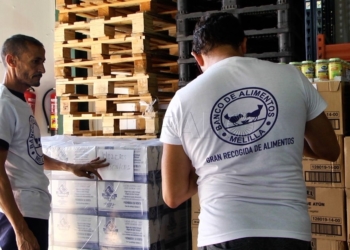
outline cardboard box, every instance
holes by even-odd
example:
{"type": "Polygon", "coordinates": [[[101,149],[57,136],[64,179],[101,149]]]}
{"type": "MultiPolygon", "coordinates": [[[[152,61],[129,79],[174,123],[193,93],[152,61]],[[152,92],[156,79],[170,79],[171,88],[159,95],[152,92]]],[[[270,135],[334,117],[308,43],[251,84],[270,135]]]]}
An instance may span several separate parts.
{"type": "Polygon", "coordinates": [[[327,103],[328,105],[325,112],[333,127],[336,134],[341,135],[347,134],[349,130],[349,118],[344,111],[344,107],[348,107],[349,97],[349,84],[345,82],[339,81],[323,81],[319,82],[312,83],[327,103]]]}
{"type": "Polygon", "coordinates": [[[121,249],[161,249],[156,247],[160,244],[160,219],[152,220],[124,219],[126,218],[100,217],[99,218],[100,225],[99,230],[99,240],[100,250],[121,249]]]}
{"type": "Polygon", "coordinates": [[[147,141],[132,141],[109,146],[97,146],[97,156],[107,159],[111,166],[97,170],[104,181],[131,181],[139,183],[147,183],[156,184],[161,181],[161,171],[162,143],[157,140],[149,140],[147,141]],[[127,175],[131,170],[133,173],[133,179],[125,179],[123,175],[127,175]],[[129,169],[125,167],[128,164],[133,164],[133,168],[129,169]],[[132,158],[125,159],[131,155],[127,151],[132,151],[132,158]],[[119,163],[124,163],[121,167],[119,163]]]}
{"type": "Polygon", "coordinates": [[[307,195],[308,209],[311,221],[312,235],[313,238],[331,240],[346,241],[345,197],[345,190],[340,188],[331,188],[311,187],[307,187],[307,195]]]}
{"type": "Polygon", "coordinates": [[[311,243],[312,247],[312,250],[346,250],[347,248],[347,242],[343,241],[335,241],[319,239],[312,239],[311,243]]]}
{"type": "Polygon", "coordinates": [[[140,111],[140,105],[137,101],[137,103],[117,103],[116,106],[116,110],[122,112],[136,112],[140,111]]]}
{"type": "MultiPolygon", "coordinates": [[[[55,145],[50,148],[51,153],[51,157],[60,161],[70,163],[79,164],[83,164],[91,161],[96,158],[96,147],[89,145],[72,145],[63,144],[59,145],[55,145]]],[[[51,171],[51,176],[52,180],[72,180],[91,181],[91,179],[79,177],[70,172],[64,171],[51,171]]]]}
{"type": "Polygon", "coordinates": [[[53,246],[69,247],[81,249],[81,248],[94,249],[99,249],[98,228],[98,216],[83,215],[65,214],[53,213],[53,246]]]}
{"type": "Polygon", "coordinates": [[[114,93],[117,94],[133,95],[137,93],[137,86],[133,86],[135,87],[114,87],[114,93]]]}
{"type": "Polygon", "coordinates": [[[143,118],[139,118],[141,119],[120,119],[119,122],[119,126],[120,130],[141,130],[145,129],[145,119],[143,118]]]}
{"type": "Polygon", "coordinates": [[[57,246],[51,246],[50,245],[49,250],[90,250],[92,249],[84,248],[67,247],[57,246]]]}
{"type": "Polygon", "coordinates": [[[139,219],[154,219],[161,216],[164,204],[161,191],[161,184],[157,185],[138,183],[98,181],[98,215],[108,217],[132,218],[139,219]]]}
{"type": "Polygon", "coordinates": [[[337,135],[337,139],[340,146],[341,152],[338,158],[335,162],[330,162],[325,160],[303,157],[302,163],[303,167],[303,173],[305,182],[307,186],[322,187],[328,187],[345,188],[345,179],[344,150],[344,141],[342,135],[337,135]]]}
{"type": "Polygon", "coordinates": [[[192,195],[191,202],[191,227],[198,227],[199,223],[200,206],[199,201],[198,193],[193,196],[192,195]]]}
{"type": "Polygon", "coordinates": [[[347,237],[347,241],[350,242],[350,189],[346,189],[346,208],[347,212],[346,210],[347,218],[347,230],[348,234],[347,237]]]}
{"type": "Polygon", "coordinates": [[[82,214],[89,215],[97,215],[97,186],[95,181],[88,182],[88,181],[62,180],[52,180],[51,184],[52,186],[52,211],[58,213],[82,214]]]}
{"type": "Polygon", "coordinates": [[[344,137],[344,156],[345,180],[345,187],[346,189],[350,188],[350,137],[344,137]]]}
{"type": "Polygon", "coordinates": [[[196,250],[199,248],[197,247],[198,241],[198,227],[192,227],[191,231],[192,233],[192,250],[196,250]]]}

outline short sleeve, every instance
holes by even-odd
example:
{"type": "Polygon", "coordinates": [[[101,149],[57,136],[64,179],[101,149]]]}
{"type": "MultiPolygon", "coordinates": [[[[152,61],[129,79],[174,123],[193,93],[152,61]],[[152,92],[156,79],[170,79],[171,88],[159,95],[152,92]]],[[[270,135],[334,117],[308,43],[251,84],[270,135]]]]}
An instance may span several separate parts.
{"type": "Polygon", "coordinates": [[[320,94],[309,80],[298,70],[302,81],[303,83],[305,93],[307,109],[307,121],[309,121],[315,118],[321,114],[326,108],[327,104],[320,94]]]}
{"type": "Polygon", "coordinates": [[[160,139],[161,142],[174,145],[182,145],[182,142],[180,136],[181,132],[180,134],[181,129],[179,126],[181,119],[182,121],[181,112],[181,104],[179,99],[177,95],[175,95],[172,99],[168,107],[165,115],[163,121],[162,129],[160,139]]]}
{"type": "Polygon", "coordinates": [[[11,106],[10,102],[4,100],[0,100],[0,138],[10,144],[11,144],[15,129],[16,124],[15,123],[15,115],[11,106]]]}

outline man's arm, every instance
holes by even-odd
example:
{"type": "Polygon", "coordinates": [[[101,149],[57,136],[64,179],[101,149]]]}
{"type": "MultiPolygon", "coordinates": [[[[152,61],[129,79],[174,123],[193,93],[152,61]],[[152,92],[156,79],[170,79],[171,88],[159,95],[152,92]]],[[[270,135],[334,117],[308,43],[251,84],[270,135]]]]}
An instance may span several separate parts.
{"type": "Polygon", "coordinates": [[[173,145],[164,143],[163,145],[162,166],[161,170],[162,176],[162,187],[163,197],[166,204],[171,208],[175,208],[190,198],[196,193],[198,188],[197,183],[197,176],[190,160],[184,151],[183,147],[180,145],[173,145]]]}
{"type": "Polygon", "coordinates": [[[338,142],[334,131],[329,121],[324,112],[323,112],[314,119],[306,123],[305,131],[304,150],[304,156],[318,159],[322,159],[330,161],[335,161],[338,159],[340,152],[340,147],[338,142]]]}
{"type": "Polygon", "coordinates": [[[16,238],[18,249],[40,249],[38,242],[34,235],[28,227],[15,201],[9,179],[5,170],[5,164],[7,157],[8,151],[0,148],[0,206],[13,228],[16,235],[16,238]]]}
{"type": "Polygon", "coordinates": [[[109,163],[106,162],[106,159],[101,160],[97,158],[93,160],[89,163],[83,164],[74,164],[62,162],[58,160],[52,158],[46,155],[44,155],[44,169],[49,170],[55,170],[68,171],[80,177],[86,177],[91,179],[94,178],[92,174],[96,175],[98,178],[102,180],[101,176],[100,175],[97,170],[101,168],[109,166],[109,163]]]}

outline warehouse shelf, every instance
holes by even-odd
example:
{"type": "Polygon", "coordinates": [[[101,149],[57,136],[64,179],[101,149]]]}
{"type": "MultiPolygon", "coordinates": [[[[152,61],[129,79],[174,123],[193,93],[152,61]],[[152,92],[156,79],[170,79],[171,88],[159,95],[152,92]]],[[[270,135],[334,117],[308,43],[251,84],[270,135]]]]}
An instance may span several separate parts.
{"type": "Polygon", "coordinates": [[[317,58],[319,59],[340,58],[347,61],[350,61],[350,43],[335,44],[331,44],[327,45],[326,43],[325,36],[324,34],[319,34],[318,36],[317,43],[318,49],[317,58]]]}

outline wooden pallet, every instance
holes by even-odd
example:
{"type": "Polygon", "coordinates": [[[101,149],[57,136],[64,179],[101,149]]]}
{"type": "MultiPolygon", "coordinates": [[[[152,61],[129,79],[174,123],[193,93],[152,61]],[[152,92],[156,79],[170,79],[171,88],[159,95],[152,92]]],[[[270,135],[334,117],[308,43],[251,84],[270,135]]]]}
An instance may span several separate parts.
{"type": "Polygon", "coordinates": [[[146,12],[140,13],[130,14],[125,17],[120,16],[111,18],[110,20],[98,19],[92,20],[89,22],[75,22],[72,24],[64,23],[66,24],[57,24],[55,30],[55,41],[59,41],[62,42],[76,39],[76,32],[87,36],[87,38],[97,38],[106,37],[113,38],[120,34],[137,34],[142,33],[166,35],[176,37],[176,24],[174,19],[166,18],[157,14],[146,12]]]}
{"type": "Polygon", "coordinates": [[[117,76],[95,77],[60,79],[56,79],[56,95],[61,96],[69,94],[77,94],[76,90],[78,86],[85,85],[89,86],[89,94],[93,96],[98,96],[111,94],[132,95],[142,95],[148,93],[156,97],[160,93],[175,93],[178,89],[178,79],[176,75],[162,74],[135,74],[129,76],[125,75],[117,76]]]}
{"type": "Polygon", "coordinates": [[[166,73],[171,73],[176,74],[178,71],[178,66],[177,59],[178,57],[170,55],[158,55],[148,54],[142,53],[144,54],[134,54],[128,57],[112,57],[108,59],[89,60],[83,59],[68,60],[64,62],[56,62],[54,68],[55,66],[55,78],[68,78],[72,77],[71,71],[71,67],[88,69],[92,70],[92,76],[104,76],[121,73],[124,74],[136,74],[155,73],[159,72],[166,73]]]}
{"type": "MultiPolygon", "coordinates": [[[[153,100],[152,96],[148,94],[147,95],[131,96],[125,96],[121,95],[118,97],[101,96],[97,97],[84,95],[72,95],[65,95],[61,97],[60,104],[60,115],[74,115],[91,114],[96,115],[121,112],[125,112],[140,113],[145,112],[147,108],[146,104],[152,104],[153,100]],[[80,111],[78,105],[82,103],[86,103],[89,107],[89,111],[80,111]]],[[[157,110],[157,105],[154,105],[155,110],[157,110]]]]}
{"type": "Polygon", "coordinates": [[[93,114],[69,115],[63,115],[63,134],[75,135],[106,136],[146,136],[144,135],[152,136],[154,139],[159,133],[161,128],[160,123],[164,114],[160,115],[156,112],[145,115],[138,115],[130,113],[114,114],[105,114],[101,115],[93,114]],[[80,123],[83,121],[89,121],[89,129],[85,130],[80,130],[80,123]]]}
{"type": "Polygon", "coordinates": [[[148,11],[152,11],[162,15],[170,15],[175,17],[177,10],[176,3],[172,1],[148,0],[126,0],[122,1],[118,0],[83,0],[77,4],[73,4],[72,0],[56,0],[56,7],[59,11],[59,22],[64,23],[72,23],[76,21],[78,16],[80,18],[85,18],[87,21],[92,19],[101,18],[109,19],[116,16],[124,16],[132,13],[148,11]]]}
{"type": "Polygon", "coordinates": [[[178,56],[178,46],[176,38],[164,35],[141,33],[139,34],[122,34],[112,38],[107,37],[99,38],[91,38],[79,40],[72,40],[61,42],[55,42],[54,47],[54,57],[56,62],[62,62],[69,60],[73,60],[72,55],[72,50],[77,50],[89,52],[89,57],[84,59],[96,60],[97,59],[108,59],[114,56],[127,57],[136,54],[140,54],[147,53],[163,55],[171,55],[178,56]]]}

